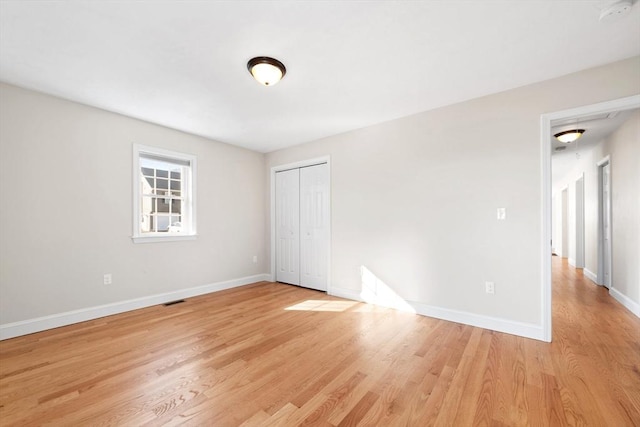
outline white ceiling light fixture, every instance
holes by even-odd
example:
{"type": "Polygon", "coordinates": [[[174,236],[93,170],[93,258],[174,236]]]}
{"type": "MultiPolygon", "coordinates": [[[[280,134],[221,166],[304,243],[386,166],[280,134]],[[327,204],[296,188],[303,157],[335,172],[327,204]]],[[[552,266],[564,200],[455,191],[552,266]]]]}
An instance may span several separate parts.
{"type": "Polygon", "coordinates": [[[582,136],[586,129],[572,129],[566,131],[560,132],[555,134],[554,137],[558,140],[563,143],[570,143],[575,141],[582,136]]]}
{"type": "Polygon", "coordinates": [[[283,63],[273,58],[264,56],[262,57],[257,57],[253,58],[247,63],[247,67],[252,76],[260,83],[266,86],[271,86],[276,84],[283,78],[286,73],[286,69],[283,63]]]}
{"type": "Polygon", "coordinates": [[[608,5],[604,7],[601,11],[599,19],[602,22],[607,22],[615,20],[629,13],[634,3],[630,0],[619,0],[612,2],[608,5]]]}

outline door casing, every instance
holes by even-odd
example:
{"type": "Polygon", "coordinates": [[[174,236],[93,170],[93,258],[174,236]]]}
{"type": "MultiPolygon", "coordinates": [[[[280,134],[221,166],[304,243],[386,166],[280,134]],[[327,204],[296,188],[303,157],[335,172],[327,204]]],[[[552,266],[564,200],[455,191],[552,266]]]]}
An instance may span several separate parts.
{"type": "Polygon", "coordinates": [[[584,182],[584,171],[574,184],[575,192],[575,249],[574,262],[576,268],[585,268],[585,229],[584,182]]]}
{"type": "Polygon", "coordinates": [[[613,284],[612,277],[612,233],[611,227],[612,223],[611,218],[611,192],[612,188],[611,181],[611,164],[610,157],[608,155],[597,163],[598,171],[598,230],[597,248],[598,262],[597,283],[611,290],[613,284]],[[608,190],[604,191],[604,176],[605,168],[607,168],[608,190]],[[605,222],[608,222],[607,227],[605,227],[605,222]]]}
{"type": "Polygon", "coordinates": [[[594,114],[598,114],[640,108],[640,94],[614,100],[541,115],[540,120],[541,161],[542,207],[541,260],[542,272],[541,295],[541,341],[552,342],[552,298],[551,239],[552,192],[551,165],[551,124],[553,120],[565,119],[594,114]]]}

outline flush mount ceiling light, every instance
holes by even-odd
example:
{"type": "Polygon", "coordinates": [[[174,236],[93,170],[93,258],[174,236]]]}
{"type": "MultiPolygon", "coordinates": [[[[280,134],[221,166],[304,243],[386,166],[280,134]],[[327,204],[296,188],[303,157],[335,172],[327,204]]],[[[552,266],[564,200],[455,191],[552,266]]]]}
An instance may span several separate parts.
{"type": "Polygon", "coordinates": [[[610,4],[606,5],[601,11],[599,19],[602,22],[606,22],[613,21],[627,14],[632,10],[633,4],[632,0],[619,0],[617,1],[609,2],[610,4]]]}
{"type": "Polygon", "coordinates": [[[560,141],[567,144],[575,141],[582,136],[585,131],[584,129],[572,129],[555,134],[554,137],[560,141]]]}
{"type": "Polygon", "coordinates": [[[286,69],[283,63],[273,58],[267,57],[254,57],[247,64],[247,68],[254,78],[260,83],[266,86],[271,86],[276,84],[283,78],[286,73],[286,69]]]}

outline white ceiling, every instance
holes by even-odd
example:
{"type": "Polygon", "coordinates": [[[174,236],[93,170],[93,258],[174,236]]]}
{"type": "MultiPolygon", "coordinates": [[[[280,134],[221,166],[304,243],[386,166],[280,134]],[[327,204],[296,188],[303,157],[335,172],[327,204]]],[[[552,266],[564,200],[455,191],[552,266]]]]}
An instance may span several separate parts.
{"type": "Polygon", "coordinates": [[[547,79],[640,54],[640,6],[635,3],[631,13],[607,24],[598,21],[601,6],[611,2],[546,0],[460,1],[190,1],[0,1],[0,80],[262,152],[267,152],[434,108],[547,79]],[[270,55],[286,63],[287,77],[275,87],[263,87],[252,79],[245,66],[250,57],[270,55]]]}

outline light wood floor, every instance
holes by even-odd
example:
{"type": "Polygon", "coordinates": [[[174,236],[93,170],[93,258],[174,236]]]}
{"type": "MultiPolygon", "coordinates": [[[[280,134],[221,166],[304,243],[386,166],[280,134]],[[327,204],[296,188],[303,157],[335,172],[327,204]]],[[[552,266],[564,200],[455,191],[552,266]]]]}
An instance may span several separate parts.
{"type": "Polygon", "coordinates": [[[0,342],[0,425],[167,425],[226,426],[299,425],[520,426],[537,425],[640,426],[640,322],[607,294],[554,256],[554,342],[550,344],[334,298],[309,290],[266,282],[191,299],[171,307],[158,306],[0,342]]]}

